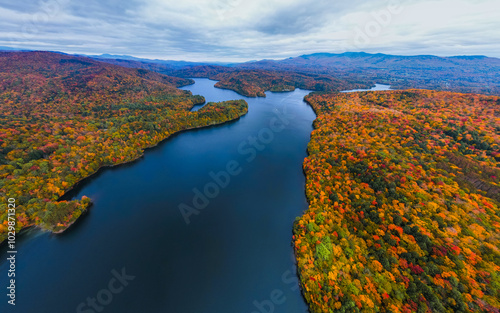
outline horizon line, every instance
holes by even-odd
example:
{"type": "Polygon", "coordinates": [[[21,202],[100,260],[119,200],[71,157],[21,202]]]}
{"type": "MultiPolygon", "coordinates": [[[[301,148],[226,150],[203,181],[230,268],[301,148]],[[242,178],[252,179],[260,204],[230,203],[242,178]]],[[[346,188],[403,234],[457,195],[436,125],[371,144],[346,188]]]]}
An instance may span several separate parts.
{"type": "MultiPolygon", "coordinates": [[[[243,61],[226,61],[222,60],[214,61],[195,61],[186,59],[164,58],[157,58],[143,57],[131,54],[117,54],[102,52],[100,54],[90,53],[74,53],[55,50],[43,50],[39,49],[23,48],[4,46],[0,46],[0,52],[47,52],[63,54],[67,55],[87,57],[92,58],[115,59],[128,60],[120,57],[131,58],[127,61],[169,61],[195,63],[205,63],[212,64],[221,63],[225,64],[244,63],[267,61],[278,61],[302,57],[324,54],[332,55],[355,54],[380,55],[402,57],[420,57],[427,56],[443,58],[466,57],[480,57],[496,59],[500,59],[500,58],[481,54],[442,55],[434,54],[397,54],[377,52],[353,51],[345,51],[340,53],[334,52],[328,52],[324,51],[308,53],[293,56],[272,58],[273,57],[258,59],[247,59],[243,61]]],[[[238,58],[236,57],[228,57],[228,59],[233,58],[238,58]]]]}

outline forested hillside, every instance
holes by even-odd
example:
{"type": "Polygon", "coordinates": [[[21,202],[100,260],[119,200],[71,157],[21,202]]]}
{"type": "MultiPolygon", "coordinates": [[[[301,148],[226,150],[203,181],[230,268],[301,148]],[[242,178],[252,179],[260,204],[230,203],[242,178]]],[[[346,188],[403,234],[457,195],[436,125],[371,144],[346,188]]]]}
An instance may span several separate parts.
{"type": "Polygon", "coordinates": [[[500,97],[420,90],[349,93],[316,93],[305,97],[318,114],[308,148],[309,156],[303,164],[307,178],[306,192],[310,207],[294,225],[294,242],[303,292],[313,312],[499,312],[500,306],[500,152],[500,97]]]}
{"type": "Polygon", "coordinates": [[[401,56],[400,55],[374,54],[359,52],[347,52],[342,54],[318,53],[280,60],[266,60],[239,64],[235,67],[242,69],[256,69],[274,71],[287,71],[304,73],[308,75],[314,73],[342,79],[348,79],[356,81],[389,84],[395,89],[422,88],[427,89],[496,95],[500,95],[500,59],[483,56],[464,56],[442,57],[431,55],[401,56]]]}
{"type": "Polygon", "coordinates": [[[283,91],[295,88],[302,88],[317,91],[335,91],[367,88],[377,83],[389,84],[395,89],[421,88],[426,89],[495,95],[500,95],[500,59],[483,56],[461,56],[443,57],[431,55],[422,55],[408,56],[381,54],[372,54],[361,52],[347,52],[342,54],[318,53],[279,60],[265,60],[231,64],[225,66],[174,61],[138,59],[99,59],[106,62],[132,67],[148,69],[172,76],[183,77],[205,77],[220,81],[217,87],[230,89],[247,96],[264,96],[265,91],[283,91]]]}
{"type": "Polygon", "coordinates": [[[285,91],[292,91],[296,88],[319,91],[337,91],[361,88],[369,88],[372,84],[354,79],[340,79],[332,76],[315,74],[305,74],[297,72],[287,71],[247,70],[236,69],[232,67],[214,66],[204,65],[206,66],[195,66],[171,72],[173,75],[181,77],[205,77],[219,81],[214,85],[217,87],[232,90],[249,97],[265,97],[265,91],[272,91],[278,92],[285,91]]]}
{"type": "Polygon", "coordinates": [[[197,112],[189,112],[193,105],[204,102],[204,98],[175,88],[193,81],[163,75],[142,69],[132,69],[99,62],[91,59],[46,52],[0,53],[0,221],[0,242],[5,239],[7,228],[7,198],[15,198],[17,206],[18,230],[34,224],[53,231],[62,231],[74,222],[88,207],[90,200],[86,197],[77,201],[57,201],[62,195],[80,181],[94,173],[103,166],[110,166],[131,161],[141,156],[145,148],[153,146],[178,131],[221,123],[238,118],[247,112],[247,104],[242,100],[207,105],[197,112]]]}

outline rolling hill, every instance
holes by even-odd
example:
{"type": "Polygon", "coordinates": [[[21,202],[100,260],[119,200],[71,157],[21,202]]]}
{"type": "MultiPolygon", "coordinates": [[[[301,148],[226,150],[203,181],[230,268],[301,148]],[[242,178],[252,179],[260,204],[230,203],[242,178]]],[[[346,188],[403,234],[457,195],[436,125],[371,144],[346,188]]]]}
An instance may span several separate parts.
{"type": "Polygon", "coordinates": [[[86,210],[90,203],[88,198],[72,201],[59,201],[60,197],[82,180],[97,172],[100,168],[132,161],[142,156],[144,149],[155,145],[175,133],[184,130],[212,125],[236,119],[247,112],[247,105],[243,100],[209,104],[196,112],[189,112],[194,104],[204,103],[204,98],[176,88],[191,83],[191,80],[168,76],[142,69],[126,68],[86,58],[48,52],[2,52],[0,58],[0,216],[3,222],[0,226],[0,242],[5,239],[9,227],[7,215],[7,198],[16,198],[16,231],[35,225],[56,232],[64,231],[86,210]]]}
{"type": "Polygon", "coordinates": [[[347,52],[340,54],[318,53],[280,60],[268,60],[238,64],[238,68],[249,69],[282,70],[309,73],[315,73],[333,76],[340,78],[356,78],[361,81],[367,80],[374,82],[390,84],[394,89],[416,88],[500,95],[500,59],[483,56],[462,56],[442,57],[429,55],[407,56],[347,52]]]}
{"type": "Polygon", "coordinates": [[[269,90],[287,90],[292,86],[319,91],[333,91],[352,88],[341,85],[338,81],[343,81],[347,84],[357,84],[361,86],[372,86],[376,83],[390,84],[393,89],[405,89],[414,88],[496,95],[500,95],[500,59],[483,56],[458,56],[444,57],[429,55],[403,56],[383,54],[372,54],[361,52],[347,52],[342,54],[318,53],[278,60],[265,60],[234,64],[217,64],[141,59],[125,56],[113,60],[114,56],[98,57],[102,61],[130,67],[144,68],[169,75],[181,77],[207,77],[220,80],[219,87],[229,88],[248,96],[262,95],[269,90]],[[261,71],[266,77],[275,76],[271,81],[256,83],[255,77],[249,71],[261,71]],[[235,78],[240,81],[235,83],[235,78]]]}

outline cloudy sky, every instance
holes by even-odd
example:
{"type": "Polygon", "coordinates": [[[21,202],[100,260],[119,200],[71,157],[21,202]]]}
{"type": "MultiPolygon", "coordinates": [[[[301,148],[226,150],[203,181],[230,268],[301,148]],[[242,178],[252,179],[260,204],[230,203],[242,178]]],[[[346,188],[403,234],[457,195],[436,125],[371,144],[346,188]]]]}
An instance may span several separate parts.
{"type": "Polygon", "coordinates": [[[466,55],[477,54],[500,57],[500,0],[388,0],[384,1],[364,0],[131,0],[0,0],[0,46],[91,54],[123,54],[150,58],[203,61],[242,61],[269,58],[277,59],[317,52],[341,53],[347,51],[412,55],[418,54],[453,55],[466,55]]]}

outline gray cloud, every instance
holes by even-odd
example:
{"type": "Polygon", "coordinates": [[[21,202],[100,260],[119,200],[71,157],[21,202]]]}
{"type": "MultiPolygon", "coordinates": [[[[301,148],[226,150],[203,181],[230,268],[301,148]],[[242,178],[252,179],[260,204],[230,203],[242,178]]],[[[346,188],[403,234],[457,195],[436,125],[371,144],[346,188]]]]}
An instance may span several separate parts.
{"type": "Polygon", "coordinates": [[[312,0],[308,1],[303,1],[292,3],[286,6],[276,8],[268,15],[260,19],[255,25],[255,29],[260,32],[272,35],[279,34],[294,35],[317,30],[327,23],[332,22],[333,16],[338,15],[342,8],[338,2],[332,2],[328,0],[312,0]]]}
{"type": "Polygon", "coordinates": [[[87,1],[65,0],[28,0],[22,1],[0,0],[0,46],[95,54],[105,53],[134,55],[140,57],[171,59],[239,61],[264,58],[281,58],[314,52],[330,52],[361,51],[400,54],[434,54],[438,55],[481,54],[500,57],[500,24],[496,13],[500,8],[498,0],[392,0],[376,2],[365,0],[338,1],[320,0],[255,0],[250,2],[242,0],[91,0],[87,1]]]}

